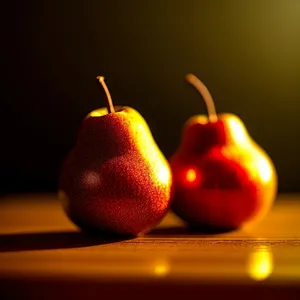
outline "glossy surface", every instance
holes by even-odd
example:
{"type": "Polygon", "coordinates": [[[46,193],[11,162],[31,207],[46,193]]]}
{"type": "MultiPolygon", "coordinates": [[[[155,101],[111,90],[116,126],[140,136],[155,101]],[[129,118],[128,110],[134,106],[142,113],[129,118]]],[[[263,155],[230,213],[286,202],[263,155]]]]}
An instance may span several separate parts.
{"type": "Polygon", "coordinates": [[[242,121],[237,116],[229,114],[219,115],[218,121],[209,123],[206,116],[196,116],[189,119],[185,125],[182,135],[181,145],[173,156],[169,159],[173,174],[174,186],[174,192],[173,209],[176,214],[193,226],[206,230],[210,228],[228,230],[240,227],[251,226],[265,217],[271,207],[276,196],[277,188],[277,176],[275,168],[271,160],[265,151],[251,139],[242,121]]]}
{"type": "Polygon", "coordinates": [[[170,205],[172,188],[172,179],[169,164],[156,144],[149,128],[142,116],[134,109],[127,107],[121,107],[114,113],[108,114],[105,108],[94,111],[85,118],[78,136],[77,144],[71,152],[64,163],[61,171],[59,196],[70,219],[81,228],[102,230],[124,235],[135,236],[150,229],[158,223],[167,212],[170,205]]]}
{"type": "Polygon", "coordinates": [[[280,195],[269,215],[257,226],[248,231],[241,230],[220,234],[200,234],[189,232],[180,219],[170,212],[158,227],[143,237],[125,240],[109,239],[105,237],[93,237],[81,234],[65,215],[55,195],[21,195],[7,197],[0,202],[0,292],[9,295],[18,295],[20,299],[56,299],[60,296],[71,295],[75,298],[96,299],[105,292],[109,296],[113,295],[123,297],[130,295],[137,300],[151,295],[157,297],[157,293],[162,293],[167,297],[192,297],[194,292],[210,297],[215,296],[223,297],[224,293],[232,293],[232,298],[246,299],[266,297],[271,295],[273,299],[289,298],[290,294],[300,294],[300,195],[280,195]]]}

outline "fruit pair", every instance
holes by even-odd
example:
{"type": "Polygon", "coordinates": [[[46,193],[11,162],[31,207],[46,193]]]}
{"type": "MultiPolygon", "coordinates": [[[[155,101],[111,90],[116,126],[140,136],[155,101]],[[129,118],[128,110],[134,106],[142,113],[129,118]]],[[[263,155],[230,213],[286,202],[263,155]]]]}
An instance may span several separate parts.
{"type": "Polygon", "coordinates": [[[207,228],[233,229],[247,225],[252,222],[263,218],[269,210],[275,198],[277,186],[276,171],[269,157],[249,136],[243,123],[237,116],[229,114],[217,115],[215,111],[213,101],[206,87],[194,75],[188,75],[187,80],[197,88],[205,100],[208,110],[208,116],[194,116],[187,121],[184,128],[180,147],[168,162],[155,142],[147,123],[137,111],[129,107],[114,107],[103,77],[97,77],[107,94],[107,107],[92,111],[84,120],[75,146],[63,164],[59,184],[59,196],[70,219],[82,229],[95,229],[116,234],[136,236],[150,230],[161,221],[171,206],[174,212],[192,226],[207,228]]]}

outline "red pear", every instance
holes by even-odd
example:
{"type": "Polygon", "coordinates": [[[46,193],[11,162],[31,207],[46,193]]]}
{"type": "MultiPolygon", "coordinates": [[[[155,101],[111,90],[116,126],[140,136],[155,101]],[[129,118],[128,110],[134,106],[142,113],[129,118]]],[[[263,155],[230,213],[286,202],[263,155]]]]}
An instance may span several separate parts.
{"type": "Polygon", "coordinates": [[[173,172],[174,188],[173,211],[193,227],[204,229],[231,230],[253,224],[263,219],[271,208],[277,194],[277,174],[273,163],[268,155],[251,137],[241,119],[233,114],[216,114],[212,97],[203,83],[190,73],[186,78],[202,95],[206,103],[208,111],[208,116],[198,115],[191,117],[186,123],[183,129],[181,143],[179,147],[169,160],[173,172]]]}
{"type": "Polygon", "coordinates": [[[159,223],[167,212],[170,205],[172,188],[172,182],[171,171],[168,163],[158,147],[144,118],[135,109],[128,107],[114,107],[103,77],[98,77],[107,94],[107,108],[101,108],[90,113],[83,121],[75,147],[70,153],[63,164],[59,182],[60,188],[59,195],[64,205],[65,210],[70,219],[81,228],[96,230],[122,235],[136,236],[146,232],[159,223]]]}

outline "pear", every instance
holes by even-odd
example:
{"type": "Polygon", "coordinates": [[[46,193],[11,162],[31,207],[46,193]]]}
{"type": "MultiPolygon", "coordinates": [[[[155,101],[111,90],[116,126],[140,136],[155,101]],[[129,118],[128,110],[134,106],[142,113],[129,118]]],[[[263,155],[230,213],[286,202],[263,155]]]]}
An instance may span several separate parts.
{"type": "Polygon", "coordinates": [[[136,236],[147,232],[159,223],[167,212],[171,203],[172,189],[172,179],[171,172],[168,162],[157,145],[146,122],[140,113],[131,107],[123,106],[114,107],[107,87],[104,81],[104,77],[97,77],[107,94],[107,107],[94,110],[85,117],[79,131],[76,145],[68,155],[62,166],[59,182],[59,197],[68,216],[75,224],[84,230],[97,230],[107,233],[130,236],[136,236]]]}
{"type": "Polygon", "coordinates": [[[271,208],[277,193],[277,175],[275,167],[269,155],[253,139],[248,132],[245,125],[238,116],[230,113],[216,114],[213,100],[206,86],[193,74],[188,74],[187,79],[202,95],[206,103],[208,115],[196,115],[189,118],[183,127],[181,142],[179,147],[169,160],[172,169],[174,185],[174,196],[172,210],[192,227],[203,230],[233,230],[239,228],[251,228],[264,218],[271,208]]]}

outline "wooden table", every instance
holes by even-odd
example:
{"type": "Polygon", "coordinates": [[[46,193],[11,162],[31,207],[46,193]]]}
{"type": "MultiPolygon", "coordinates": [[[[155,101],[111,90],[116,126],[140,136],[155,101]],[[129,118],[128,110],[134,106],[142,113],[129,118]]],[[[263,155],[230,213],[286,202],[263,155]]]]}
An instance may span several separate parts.
{"type": "Polygon", "coordinates": [[[238,231],[212,235],[206,235],[189,232],[181,221],[170,212],[161,224],[146,236],[127,240],[112,240],[84,235],[68,220],[54,194],[34,194],[32,195],[14,195],[3,197],[0,202],[0,299],[111,299],[116,298],[147,299],[164,298],[181,299],[220,298],[225,297],[247,299],[260,298],[291,299],[300,297],[300,195],[279,195],[274,208],[265,220],[249,232],[238,231]]]}

